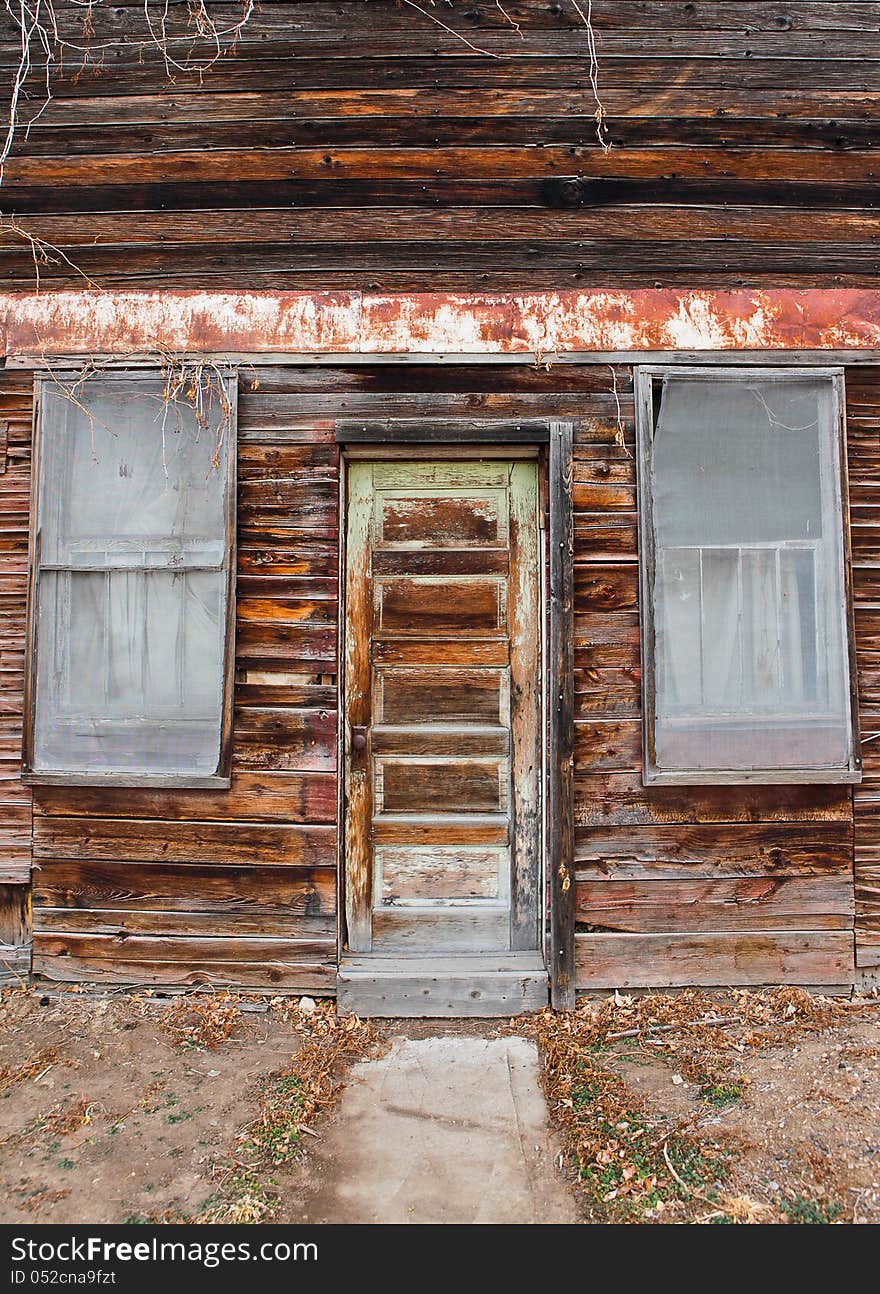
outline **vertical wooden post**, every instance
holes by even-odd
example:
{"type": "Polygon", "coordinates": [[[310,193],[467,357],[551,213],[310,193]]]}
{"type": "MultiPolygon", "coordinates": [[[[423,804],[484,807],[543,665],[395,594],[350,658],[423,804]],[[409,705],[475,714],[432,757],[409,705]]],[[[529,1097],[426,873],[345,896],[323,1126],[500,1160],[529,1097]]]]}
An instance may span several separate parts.
{"type": "Polygon", "coordinates": [[[514,824],[511,863],[511,948],[515,950],[533,950],[539,946],[541,814],[540,654],[541,647],[540,622],[541,608],[538,547],[536,462],[527,460],[510,464],[509,512],[510,542],[508,617],[510,640],[511,698],[512,781],[514,824]]]}
{"type": "Polygon", "coordinates": [[[353,768],[352,729],[358,727],[368,732],[370,721],[371,685],[370,640],[372,621],[372,590],[370,574],[370,533],[373,503],[372,464],[352,463],[349,468],[346,561],[346,602],[344,692],[344,771],[346,808],[345,831],[345,903],[348,946],[352,952],[370,952],[372,947],[372,777],[368,751],[364,767],[353,768]]]}
{"type": "Polygon", "coordinates": [[[549,497],[550,600],[548,646],[548,852],[550,911],[550,957],[551,1005],[559,1010],[573,1009],[575,1002],[574,923],[573,719],[574,699],[573,619],[573,574],[572,423],[550,422],[549,497]]]}

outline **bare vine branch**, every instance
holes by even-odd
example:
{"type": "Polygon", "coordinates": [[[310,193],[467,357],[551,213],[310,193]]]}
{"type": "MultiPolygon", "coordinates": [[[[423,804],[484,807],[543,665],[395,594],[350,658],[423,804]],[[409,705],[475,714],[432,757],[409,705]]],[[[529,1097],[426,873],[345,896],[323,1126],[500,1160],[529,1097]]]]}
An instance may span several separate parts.
{"type": "Polygon", "coordinates": [[[88,68],[98,72],[107,51],[125,47],[141,53],[154,48],[163,60],[167,79],[173,83],[176,74],[195,74],[199,79],[224,56],[234,52],[242,34],[256,11],[256,0],[240,0],[241,9],[235,23],[220,26],[211,15],[208,0],[186,0],[186,32],[169,32],[170,0],[143,0],[145,31],[144,35],[124,34],[118,38],[94,41],[94,9],[111,0],[70,0],[74,7],[82,9],[81,40],[64,32],[59,22],[54,0],[3,0],[3,7],[19,36],[19,62],[14,72],[3,145],[0,149],[0,184],[16,138],[24,101],[29,99],[27,84],[35,73],[39,73],[42,103],[25,127],[24,138],[53,98],[52,79],[64,63],[65,55],[76,57],[80,73],[88,68]]]}
{"type": "MultiPolygon", "coordinates": [[[[18,34],[19,50],[0,147],[0,187],[21,126],[25,140],[53,98],[53,84],[67,59],[79,63],[73,79],[88,70],[97,75],[108,51],[124,47],[140,52],[157,51],[163,62],[166,79],[172,84],[182,74],[195,74],[199,80],[224,56],[234,53],[242,35],[256,12],[258,0],[239,0],[240,9],[234,21],[223,26],[210,13],[210,0],[184,0],[185,31],[181,31],[170,0],[143,0],[144,34],[125,32],[118,37],[95,40],[94,11],[113,0],[67,0],[72,9],[81,10],[80,35],[73,34],[60,23],[55,0],[2,0],[3,8],[18,34]],[[39,104],[24,122],[24,106],[39,99],[39,104]]],[[[0,230],[26,243],[31,253],[38,292],[42,269],[64,264],[90,288],[98,286],[64,251],[0,212],[0,230]]],[[[594,113],[598,143],[606,153],[611,147],[607,132],[607,114],[599,92],[599,65],[593,22],[593,0],[571,0],[588,37],[589,77],[595,106],[594,113]]],[[[515,53],[503,54],[481,47],[448,25],[417,0],[401,1],[477,54],[494,59],[520,56],[515,53]]],[[[520,41],[525,39],[519,23],[511,17],[501,0],[495,0],[496,7],[520,41]]],[[[434,0],[424,0],[433,8],[434,0]]]]}
{"type": "Polygon", "coordinates": [[[83,279],[87,288],[94,289],[98,287],[94,280],[61,249],[19,224],[13,219],[0,213],[0,233],[10,233],[15,237],[28,245],[31,253],[34,269],[36,293],[40,292],[40,267],[46,268],[64,263],[77,275],[83,279]]]}
{"type": "Polygon", "coordinates": [[[31,73],[35,56],[40,57],[39,51],[33,48],[38,45],[44,60],[46,93],[44,107],[52,97],[51,84],[52,66],[55,60],[55,43],[42,20],[44,0],[4,0],[5,8],[19,32],[20,42],[20,56],[18,65],[14,73],[6,134],[0,154],[0,184],[3,179],[5,166],[13,147],[21,99],[25,85],[31,73]]]}
{"type": "Polygon", "coordinates": [[[522,33],[521,27],[507,12],[501,3],[501,0],[495,0],[496,6],[510,26],[511,26],[521,40],[525,39],[522,33]]]}
{"type": "Polygon", "coordinates": [[[476,45],[469,40],[464,35],[450,27],[413,0],[403,0],[404,4],[417,11],[468,47],[477,53],[488,57],[498,59],[503,57],[496,52],[490,51],[476,45]]]}
{"type": "Polygon", "coordinates": [[[606,123],[607,113],[600,96],[598,79],[599,73],[599,64],[594,31],[592,23],[593,4],[591,0],[586,0],[586,13],[578,0],[571,1],[587,31],[590,81],[595,104],[594,119],[595,117],[597,139],[604,152],[609,152],[612,146],[608,137],[606,123]]]}

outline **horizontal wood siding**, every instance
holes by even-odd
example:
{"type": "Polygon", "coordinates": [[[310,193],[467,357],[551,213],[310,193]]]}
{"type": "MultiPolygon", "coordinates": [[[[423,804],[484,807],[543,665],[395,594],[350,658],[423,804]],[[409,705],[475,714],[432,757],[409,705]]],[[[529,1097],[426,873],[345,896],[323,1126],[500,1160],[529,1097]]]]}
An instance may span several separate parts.
{"type": "Polygon", "coordinates": [[[595,988],[778,983],[845,985],[853,976],[853,801],[849,787],[643,787],[641,779],[642,738],[634,417],[631,369],[617,369],[621,418],[602,395],[591,396],[583,411],[590,423],[575,448],[575,765],[576,965],[579,988],[595,988]]]}
{"type": "Polygon", "coordinates": [[[34,787],[34,970],[45,979],[166,985],[209,984],[333,993],[336,959],[336,683],[338,450],[307,409],[300,414],[287,373],[241,374],[240,402],[236,680],[232,786],[226,791],[34,787]]]}
{"type": "Polygon", "coordinates": [[[878,519],[880,476],[880,374],[866,368],[847,373],[847,413],[857,658],[863,767],[863,782],[855,788],[855,848],[856,964],[860,979],[872,985],[880,980],[880,734],[880,525],[878,519]]]}
{"type": "MultiPolygon", "coordinates": [[[[45,112],[35,66],[21,131],[4,179],[4,208],[64,253],[40,269],[42,282],[83,284],[66,257],[102,286],[511,291],[606,286],[877,285],[880,66],[878,4],[604,0],[593,7],[600,92],[613,149],[604,153],[596,140],[587,33],[577,5],[518,0],[504,6],[453,0],[441,12],[392,0],[301,0],[260,5],[235,46],[203,75],[175,67],[171,81],[157,49],[146,45],[142,4],[95,5],[55,0],[60,31],[84,47],[83,23],[93,24],[90,56],[66,52],[45,112]]],[[[0,282],[30,289],[35,271],[29,246],[11,229],[0,231],[0,282]]],[[[10,79],[20,57],[18,34],[0,17],[0,84],[10,79]]],[[[171,3],[165,27],[172,38],[191,34],[186,4],[171,3]]],[[[211,3],[221,29],[242,16],[236,4],[211,3]]],[[[190,51],[186,40],[173,48],[179,64],[190,51]]]]}
{"type": "Polygon", "coordinates": [[[0,369],[0,985],[19,981],[29,968],[30,919],[28,886],[31,873],[31,833],[32,813],[30,791],[20,780],[20,763],[24,676],[24,650],[27,591],[28,525],[31,452],[32,388],[29,375],[8,373],[0,369]]]}
{"type": "MultiPolygon", "coordinates": [[[[33,817],[35,969],[48,979],[165,984],[211,983],[333,992],[336,948],[336,668],[338,451],[332,439],[334,416],[439,416],[452,408],[475,420],[562,418],[574,423],[576,968],[580,989],[738,983],[846,984],[853,976],[853,858],[855,834],[858,966],[868,971],[880,961],[880,753],[880,645],[879,527],[873,523],[880,420],[880,375],[866,368],[847,371],[847,389],[858,656],[865,780],[855,792],[845,787],[642,787],[632,375],[629,368],[605,366],[412,366],[266,368],[241,378],[238,674],[232,787],[225,790],[35,788],[33,817]]],[[[0,490],[17,478],[3,521],[2,692],[4,711],[2,843],[6,882],[25,881],[31,852],[31,794],[17,782],[24,636],[29,391],[23,378],[0,375],[10,421],[7,468],[0,490]]],[[[23,933],[22,906],[9,902],[10,924],[23,933]]]]}

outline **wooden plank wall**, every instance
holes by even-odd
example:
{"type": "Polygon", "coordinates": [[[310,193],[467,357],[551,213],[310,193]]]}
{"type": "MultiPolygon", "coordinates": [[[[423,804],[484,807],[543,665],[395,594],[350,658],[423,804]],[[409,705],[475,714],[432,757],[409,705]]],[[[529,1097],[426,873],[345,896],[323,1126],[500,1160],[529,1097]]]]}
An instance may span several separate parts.
{"type": "MultiPolygon", "coordinates": [[[[335,416],[378,419],[406,416],[570,419],[574,425],[577,974],[579,987],[788,982],[838,986],[851,979],[853,962],[853,800],[851,788],[642,788],[640,778],[640,684],[632,376],[625,366],[412,366],[263,369],[256,388],[244,372],[240,404],[239,597],[234,785],[229,792],[36,790],[33,834],[35,967],[46,978],[174,984],[206,979],[216,983],[332,991],[335,939],[337,451],[331,440],[335,416]]],[[[4,513],[4,589],[3,695],[17,696],[4,750],[7,759],[3,819],[17,865],[27,866],[30,823],[28,793],[16,783],[23,634],[29,388],[22,377],[3,374],[4,399],[15,391],[9,443],[21,502],[4,513]]],[[[877,644],[872,621],[879,549],[872,492],[880,423],[880,375],[865,367],[847,372],[858,647],[864,734],[880,729],[877,644]]],[[[859,965],[876,966],[878,946],[872,833],[880,799],[880,757],[867,742],[865,783],[856,792],[856,854],[859,871],[859,965]]]]}
{"type": "Polygon", "coordinates": [[[575,445],[575,751],[576,969],[579,988],[792,983],[843,986],[853,975],[853,799],[851,787],[644,787],[641,782],[640,663],[632,370],[616,369],[621,398],[622,434],[615,435],[607,398],[590,398],[598,416],[575,445]]]}
{"type": "Polygon", "coordinates": [[[336,956],[336,673],[338,454],[328,423],[298,408],[296,377],[275,371],[242,377],[239,407],[238,600],[233,782],[228,792],[34,787],[34,971],[47,979],[166,984],[206,983],[333,993],[336,956]]]}
{"type": "Polygon", "coordinates": [[[21,731],[23,707],[25,626],[27,589],[29,489],[32,410],[32,387],[29,375],[8,373],[0,369],[0,983],[15,982],[30,970],[29,894],[32,814],[30,790],[20,782],[21,731]]]}
{"type": "MultiPolygon", "coordinates": [[[[258,377],[242,371],[239,407],[239,539],[236,717],[231,791],[34,788],[34,969],[49,980],[178,984],[197,982],[324,991],[334,990],[335,933],[337,512],[338,452],[332,438],[335,418],[462,417],[491,420],[570,419],[581,442],[614,435],[612,376],[607,366],[410,366],[261,368],[258,377]]],[[[20,672],[24,645],[22,618],[14,638],[20,672]]]]}
{"type": "Polygon", "coordinates": [[[856,967],[859,979],[868,986],[880,982],[880,525],[880,370],[863,368],[847,371],[847,418],[856,638],[863,767],[863,780],[854,793],[855,814],[856,967]]]}
{"type": "MultiPolygon", "coordinates": [[[[6,168],[2,205],[105,287],[507,290],[609,286],[875,285],[877,273],[877,107],[880,100],[879,3],[749,1],[605,0],[593,5],[601,91],[613,150],[604,154],[595,140],[587,33],[572,0],[453,1],[435,15],[471,45],[399,0],[263,0],[236,47],[203,76],[176,70],[170,83],[157,50],[120,47],[121,35],[144,35],[143,0],[93,5],[54,0],[62,31],[81,45],[84,21],[95,27],[85,68],[69,50],[50,102],[6,168]]],[[[0,282],[29,290],[35,278],[30,249],[8,229],[0,232],[0,282]]],[[[0,17],[0,86],[10,83],[21,52],[6,14],[0,17]]],[[[83,282],[64,260],[40,268],[44,283],[83,282]]],[[[167,27],[172,36],[187,31],[187,4],[171,0],[167,27]]],[[[236,21],[240,5],[210,3],[221,26],[236,21]]],[[[31,115],[42,103],[35,69],[31,115]]]]}

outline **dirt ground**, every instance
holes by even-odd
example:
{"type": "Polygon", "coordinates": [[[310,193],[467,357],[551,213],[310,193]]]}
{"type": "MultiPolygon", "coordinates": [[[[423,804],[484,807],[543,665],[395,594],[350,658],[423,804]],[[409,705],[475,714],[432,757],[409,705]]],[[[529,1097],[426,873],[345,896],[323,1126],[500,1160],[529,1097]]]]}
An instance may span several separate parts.
{"type": "Polygon", "coordinates": [[[831,1028],[782,1052],[774,1050],[752,1054],[737,1067],[745,1086],[742,1098],[720,1109],[705,1100],[699,1083],[675,1083],[676,1064],[630,1056],[618,1057],[615,1066],[631,1090],[641,1095],[649,1105],[674,1119],[691,1122],[703,1137],[724,1136],[735,1148],[731,1180],[740,1197],[772,1205],[788,1194],[802,1201],[802,1211],[812,1203],[843,1221],[880,1222],[880,1009],[875,1019],[831,1028]]]}
{"type": "Polygon", "coordinates": [[[162,1026],[169,1005],[131,997],[93,999],[71,994],[48,998],[32,992],[3,993],[0,1022],[0,1222],[118,1222],[197,1217],[216,1190],[236,1130],[256,1116],[258,1080],[287,1063],[299,1042],[295,1027],[276,1013],[234,1011],[234,1028],[226,1040],[212,1049],[177,1044],[162,1026]]]}
{"type": "Polygon", "coordinates": [[[587,1004],[573,1017],[544,1016],[513,1022],[386,1022],[378,1028],[337,1020],[330,1005],[275,998],[271,1004],[213,997],[166,1000],[134,995],[96,996],[9,990],[0,997],[0,1222],[259,1221],[285,1216],[306,1179],[308,1152],[333,1116],[332,1106],[350,1062],[381,1051],[391,1036],[464,1031],[491,1037],[507,1031],[536,1035],[544,1053],[549,1110],[569,1148],[565,1171],[586,1221],[880,1222],[880,1003],[822,1005],[796,996],[700,994],[587,1004]]]}

